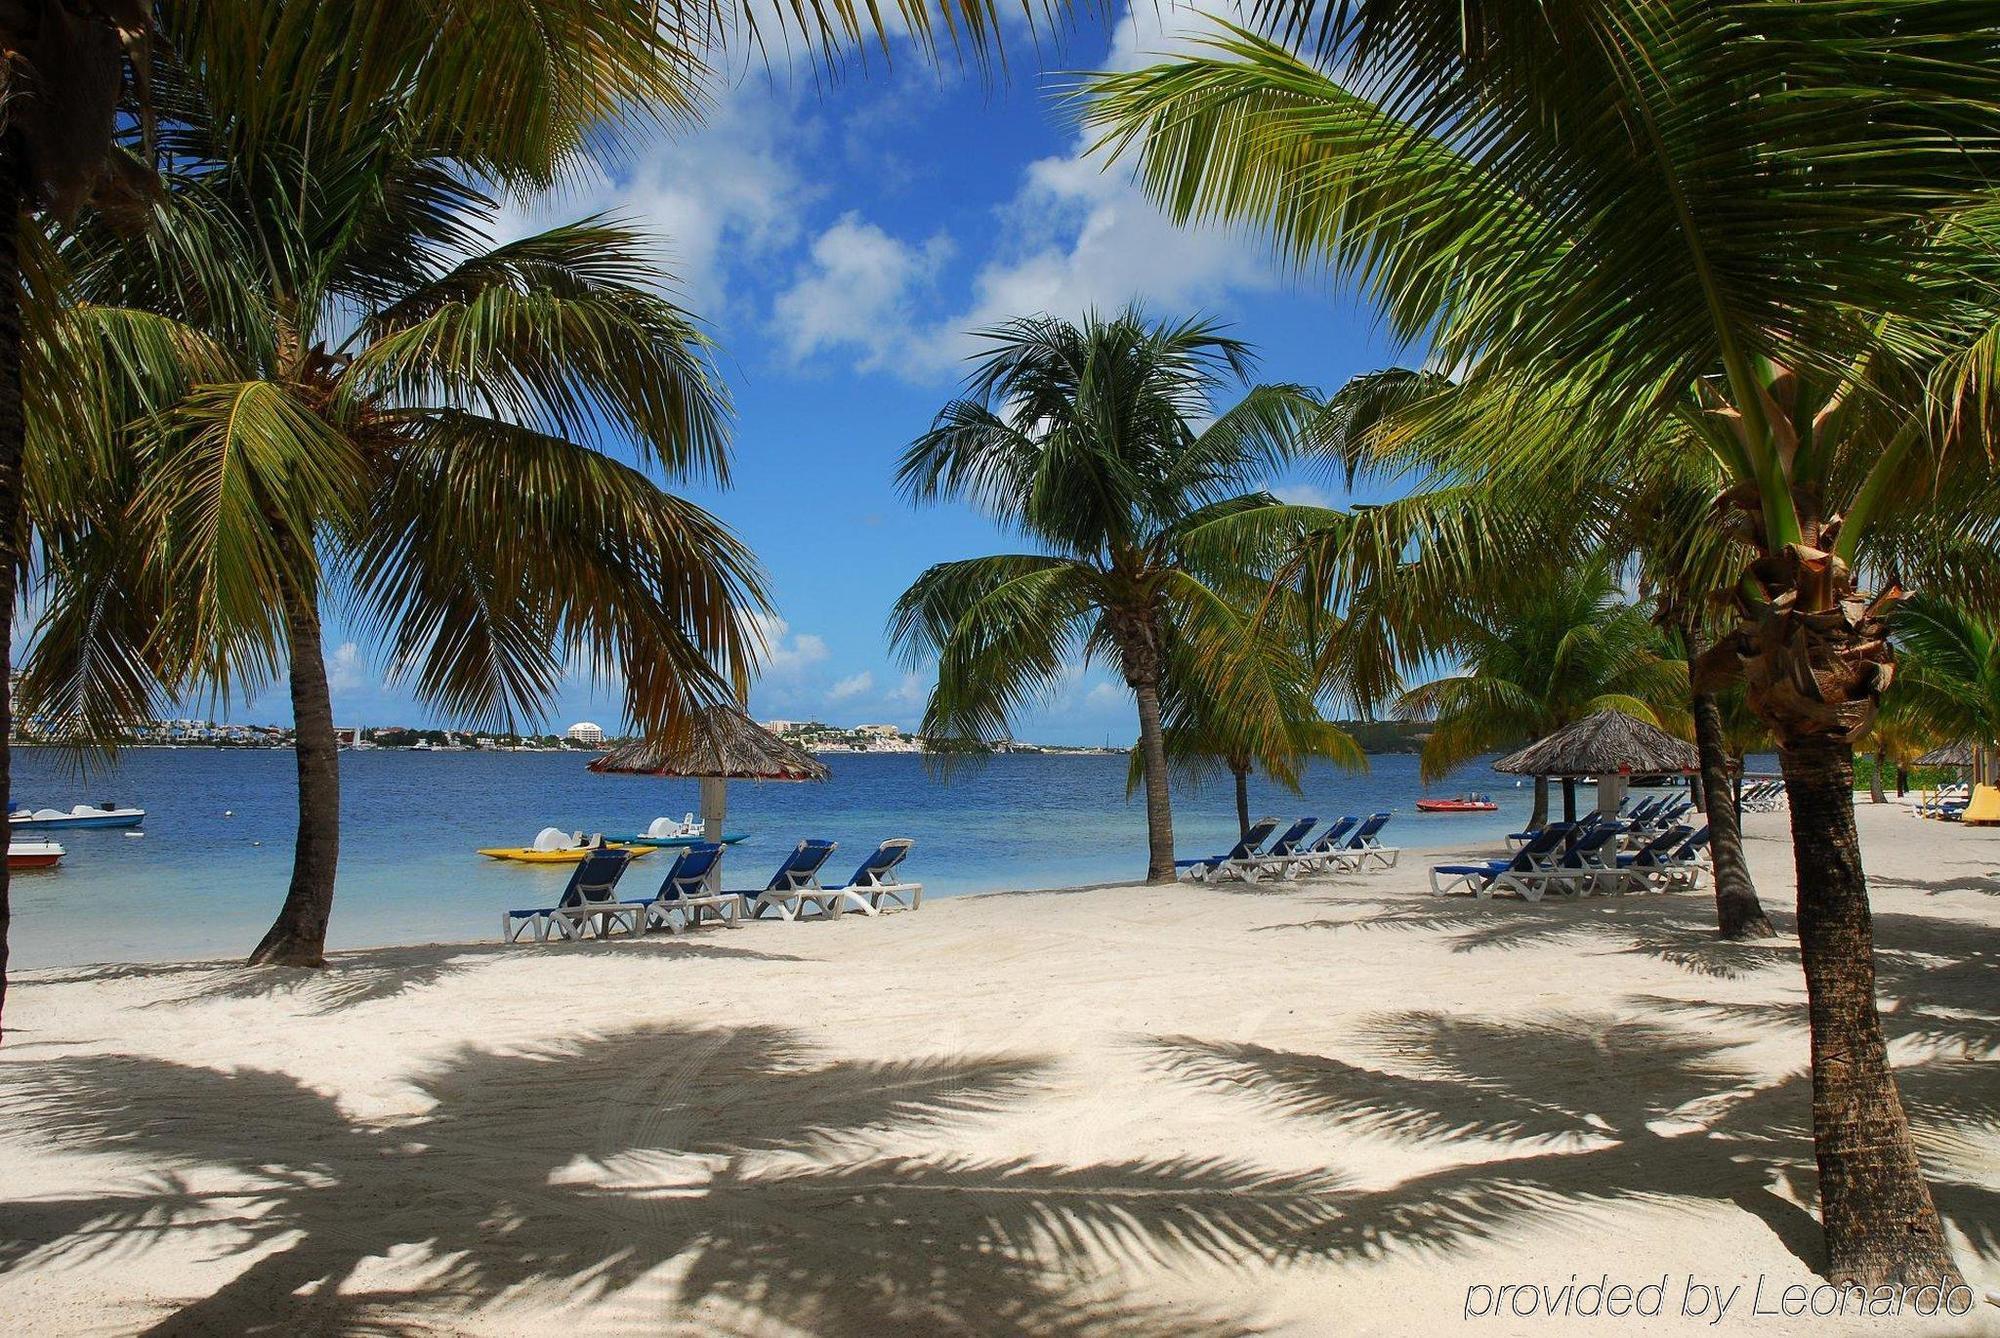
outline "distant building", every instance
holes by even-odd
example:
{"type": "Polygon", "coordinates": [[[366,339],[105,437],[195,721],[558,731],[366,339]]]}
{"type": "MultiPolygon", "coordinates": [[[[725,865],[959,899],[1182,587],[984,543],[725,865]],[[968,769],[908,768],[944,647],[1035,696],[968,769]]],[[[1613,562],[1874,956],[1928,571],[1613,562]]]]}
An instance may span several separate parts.
{"type": "Polygon", "coordinates": [[[882,739],[898,739],[903,735],[899,727],[892,724],[866,724],[856,728],[855,733],[868,737],[882,739]]]}
{"type": "Polygon", "coordinates": [[[564,735],[569,741],[590,745],[602,744],[606,736],[603,729],[594,722],[584,721],[571,725],[564,735]]]}
{"type": "Polygon", "coordinates": [[[799,727],[799,722],[777,719],[762,722],[763,728],[774,734],[783,735],[799,727]]]}

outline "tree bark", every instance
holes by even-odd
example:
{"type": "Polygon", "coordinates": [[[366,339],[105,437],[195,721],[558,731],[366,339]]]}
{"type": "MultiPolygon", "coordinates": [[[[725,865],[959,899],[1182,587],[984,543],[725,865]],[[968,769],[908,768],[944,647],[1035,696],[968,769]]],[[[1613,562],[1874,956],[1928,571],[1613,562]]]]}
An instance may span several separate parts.
{"type": "Polygon", "coordinates": [[[1904,797],[1908,794],[1909,778],[1909,768],[1905,765],[1899,765],[1896,769],[1896,791],[1898,799],[1904,797]]]}
{"type": "Polygon", "coordinates": [[[1148,680],[1132,683],[1139,710],[1141,756],[1144,764],[1149,853],[1147,883],[1171,883],[1175,877],[1174,854],[1168,771],[1157,682],[1148,680]]]}
{"type": "Polygon", "coordinates": [[[1234,784],[1234,797],[1239,826],[1239,839],[1247,835],[1250,827],[1248,787],[1248,767],[1232,768],[1234,784]]]}
{"type": "Polygon", "coordinates": [[[1526,830],[1535,831],[1546,825],[1548,819],[1550,792],[1549,777],[1541,775],[1534,777],[1534,799],[1532,812],[1526,830]]]}
{"type": "Polygon", "coordinates": [[[1874,751],[1870,782],[1870,797],[1873,804],[1886,804],[1886,797],[1883,781],[1883,771],[1886,764],[1885,750],[1879,748],[1874,751]]]}
{"type": "MultiPolygon", "coordinates": [[[[19,563],[18,540],[24,529],[22,475],[25,432],[21,387],[22,331],[19,297],[19,234],[27,201],[25,166],[17,132],[0,135],[0,668],[6,671],[0,678],[0,794],[11,800],[11,741],[13,725],[11,636],[19,563]]],[[[4,1037],[4,1012],[11,923],[11,887],[5,860],[0,858],[0,1037],[4,1037]]]]}
{"type": "MultiPolygon", "coordinates": [[[[1723,938],[1770,938],[1774,932],[1750,876],[1750,860],[1744,857],[1744,832],[1742,814],[1730,776],[1730,754],[1722,730],[1722,705],[1711,692],[1696,692],[1690,701],[1694,715],[1694,751],[1702,769],[1702,793],[1711,800],[1708,806],[1708,853],[1716,878],[1716,928],[1723,938]]],[[[1693,660],[1706,650],[1699,627],[1682,626],[1682,638],[1688,642],[1688,659],[1693,660]]]]}
{"type": "Polygon", "coordinates": [[[321,642],[321,624],[315,600],[287,583],[284,612],[290,652],[290,684],[295,726],[295,747],[298,775],[298,816],[293,873],[287,897],[276,920],[249,958],[250,963],[323,967],[327,927],[332,906],[338,859],[340,819],[338,749],[321,642]]]}
{"type": "Polygon", "coordinates": [[[1812,1112],[1829,1280],[1844,1285],[1950,1286],[1959,1278],[1922,1171],[1889,1063],[1876,1004],[1871,918],[1854,820],[1852,748],[1835,740],[1815,739],[1782,746],[1780,756],[1788,788],[1798,883],[1798,932],[1807,988],[1811,1041],[1812,1112]]]}

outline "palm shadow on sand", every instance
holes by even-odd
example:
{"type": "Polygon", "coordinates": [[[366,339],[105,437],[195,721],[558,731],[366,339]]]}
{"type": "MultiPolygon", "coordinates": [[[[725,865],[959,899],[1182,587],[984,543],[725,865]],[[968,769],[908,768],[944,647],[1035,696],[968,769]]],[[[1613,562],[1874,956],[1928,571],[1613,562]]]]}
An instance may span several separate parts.
{"type": "Polygon", "coordinates": [[[1272,1256],[1331,1215],[1337,1184],[1329,1176],[1279,1175],[1229,1159],[1161,1159],[1074,1166],[898,1153],[903,1136],[940,1121],[976,1117],[1038,1090],[1044,1066],[1013,1055],[881,1063],[825,1059],[782,1029],[643,1027],[510,1053],[464,1048],[419,1080],[436,1105],[407,1123],[357,1123],[331,1100],[280,1072],[214,1070],[136,1056],[46,1061],[11,1072],[3,1118],[65,1149],[132,1152],[153,1162],[154,1177],[116,1196],[6,1204],[0,1268],[44,1268],[142,1252],[165,1237],[192,1232],[223,1254],[260,1255],[214,1294],[189,1300],[156,1323],[152,1333],[424,1331],[533,1285],[563,1296],[611,1296],[674,1262],[672,1284],[653,1279],[647,1326],[759,1331],[779,1326],[832,1335],[1022,1332],[1067,1336],[1252,1333],[1241,1315],[1161,1306],[1121,1291],[1108,1261],[1142,1255],[1183,1265],[1272,1256]],[[368,1284],[385,1256],[398,1260],[395,1288],[368,1284]],[[242,1185],[208,1190],[221,1171],[242,1185]]]}
{"type": "Polygon", "coordinates": [[[550,944],[531,949],[505,944],[438,944],[345,951],[329,954],[327,968],[249,967],[227,962],[121,963],[76,967],[32,975],[17,983],[22,988],[128,980],[175,981],[175,988],[142,1006],[155,1009],[202,1002],[268,999],[290,1003],[321,1016],[418,992],[498,958],[533,951],[545,956],[656,957],[678,960],[721,959],[797,962],[801,957],[738,946],[705,936],[666,936],[550,944]]]}

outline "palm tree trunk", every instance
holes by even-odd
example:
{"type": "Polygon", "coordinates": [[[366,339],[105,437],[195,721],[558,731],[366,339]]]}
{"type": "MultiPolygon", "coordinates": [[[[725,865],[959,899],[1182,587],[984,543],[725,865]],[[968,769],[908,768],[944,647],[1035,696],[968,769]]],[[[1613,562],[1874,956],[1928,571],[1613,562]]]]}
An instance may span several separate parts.
{"type": "Polygon", "coordinates": [[[1132,684],[1139,710],[1141,758],[1144,766],[1149,853],[1147,883],[1171,883],[1175,877],[1173,839],[1167,762],[1157,682],[1148,680],[1132,684]]]}
{"type": "Polygon", "coordinates": [[[338,750],[322,647],[320,619],[315,601],[286,582],[285,617],[290,653],[290,683],[295,725],[295,749],[298,773],[298,818],[292,879],[281,913],[249,959],[250,963],[323,967],[327,927],[332,905],[338,858],[340,817],[338,750]]]}
{"type": "Polygon", "coordinates": [[[1248,766],[1232,767],[1236,811],[1239,823],[1239,839],[1247,835],[1250,828],[1248,789],[1248,766]]]}
{"type": "MultiPolygon", "coordinates": [[[[11,635],[19,559],[16,541],[22,529],[22,468],[25,428],[21,396],[22,328],[19,301],[19,237],[26,196],[25,165],[17,133],[0,134],[0,671],[0,755],[0,794],[11,798],[11,742],[12,732],[11,635]]],[[[11,911],[9,873],[0,859],[0,1019],[4,1019],[11,911]]]]}
{"type": "Polygon", "coordinates": [[[1544,775],[1537,775],[1534,779],[1534,803],[1527,830],[1537,830],[1546,825],[1549,811],[1550,787],[1549,778],[1544,775]]]}
{"type": "Polygon", "coordinates": [[[1705,795],[1711,797],[1707,812],[1719,934],[1729,940],[1768,937],[1775,931],[1763,910],[1748,868],[1741,835],[1740,810],[1733,798],[1722,717],[1717,699],[1710,693],[1694,693],[1691,700],[1701,780],[1705,795]]]}
{"type": "Polygon", "coordinates": [[[1789,795],[1798,886],[1798,925],[1811,1031],[1812,1117],[1828,1263],[1826,1276],[1837,1284],[1925,1286],[1959,1277],[1922,1172],[1889,1062],[1876,1004],[1871,918],[1854,820],[1852,748],[1845,743],[1813,738],[1783,746],[1780,755],[1789,795]]]}
{"type": "Polygon", "coordinates": [[[1870,786],[1871,804],[1886,804],[1886,797],[1883,780],[1883,773],[1886,763],[1886,750],[1878,747],[1873,756],[1873,765],[1871,771],[1870,786]]]}
{"type": "Polygon", "coordinates": [[[1909,778],[1909,766],[1899,764],[1896,769],[1896,791],[1898,799],[1904,797],[1908,794],[1909,778]]]}

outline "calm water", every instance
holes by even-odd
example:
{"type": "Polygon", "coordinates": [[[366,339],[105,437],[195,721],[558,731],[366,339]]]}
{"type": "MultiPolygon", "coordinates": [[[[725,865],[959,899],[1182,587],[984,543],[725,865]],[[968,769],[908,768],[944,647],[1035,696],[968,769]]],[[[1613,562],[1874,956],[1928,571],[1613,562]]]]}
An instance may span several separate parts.
{"type": "MultiPolygon", "coordinates": [[[[12,943],[18,966],[239,955],[253,946],[279,906],[289,877],[294,819],[294,761],[290,751],[133,749],[113,772],[78,780],[52,752],[23,748],[14,754],[14,795],[30,808],[116,800],[149,810],[141,840],[114,830],[56,833],[69,853],[59,870],[15,875],[12,943]]],[[[369,751],[342,754],[343,844],[331,942],[340,947],[493,938],[502,909],[547,904],[568,876],[568,867],[534,868],[479,858],[475,846],[528,844],[542,826],[628,836],[656,817],[698,809],[696,782],[589,774],[577,755],[369,751]]],[[[751,833],[729,856],[727,886],[759,887],[795,840],[812,835],[841,843],[829,867],[841,878],[884,836],[915,837],[909,868],[931,896],[1006,888],[1049,887],[1138,877],[1145,865],[1142,804],[1125,798],[1126,761],[1118,757],[1002,757],[942,785],[908,754],[829,757],[834,777],[826,784],[741,784],[730,787],[730,827],[751,833]]],[[[1533,796],[1479,764],[1431,793],[1485,787],[1502,805],[1499,815],[1420,816],[1411,803],[1424,793],[1413,756],[1384,756],[1363,776],[1323,771],[1310,776],[1303,796],[1253,783],[1253,813],[1338,815],[1387,808],[1398,813],[1384,835],[1408,849],[1460,845],[1517,830],[1533,796]]],[[[1185,856],[1226,848],[1236,834],[1230,790],[1216,785],[1176,798],[1176,843],[1185,856]]],[[[647,857],[626,876],[650,890],[672,858],[664,850],[647,857]]]]}

